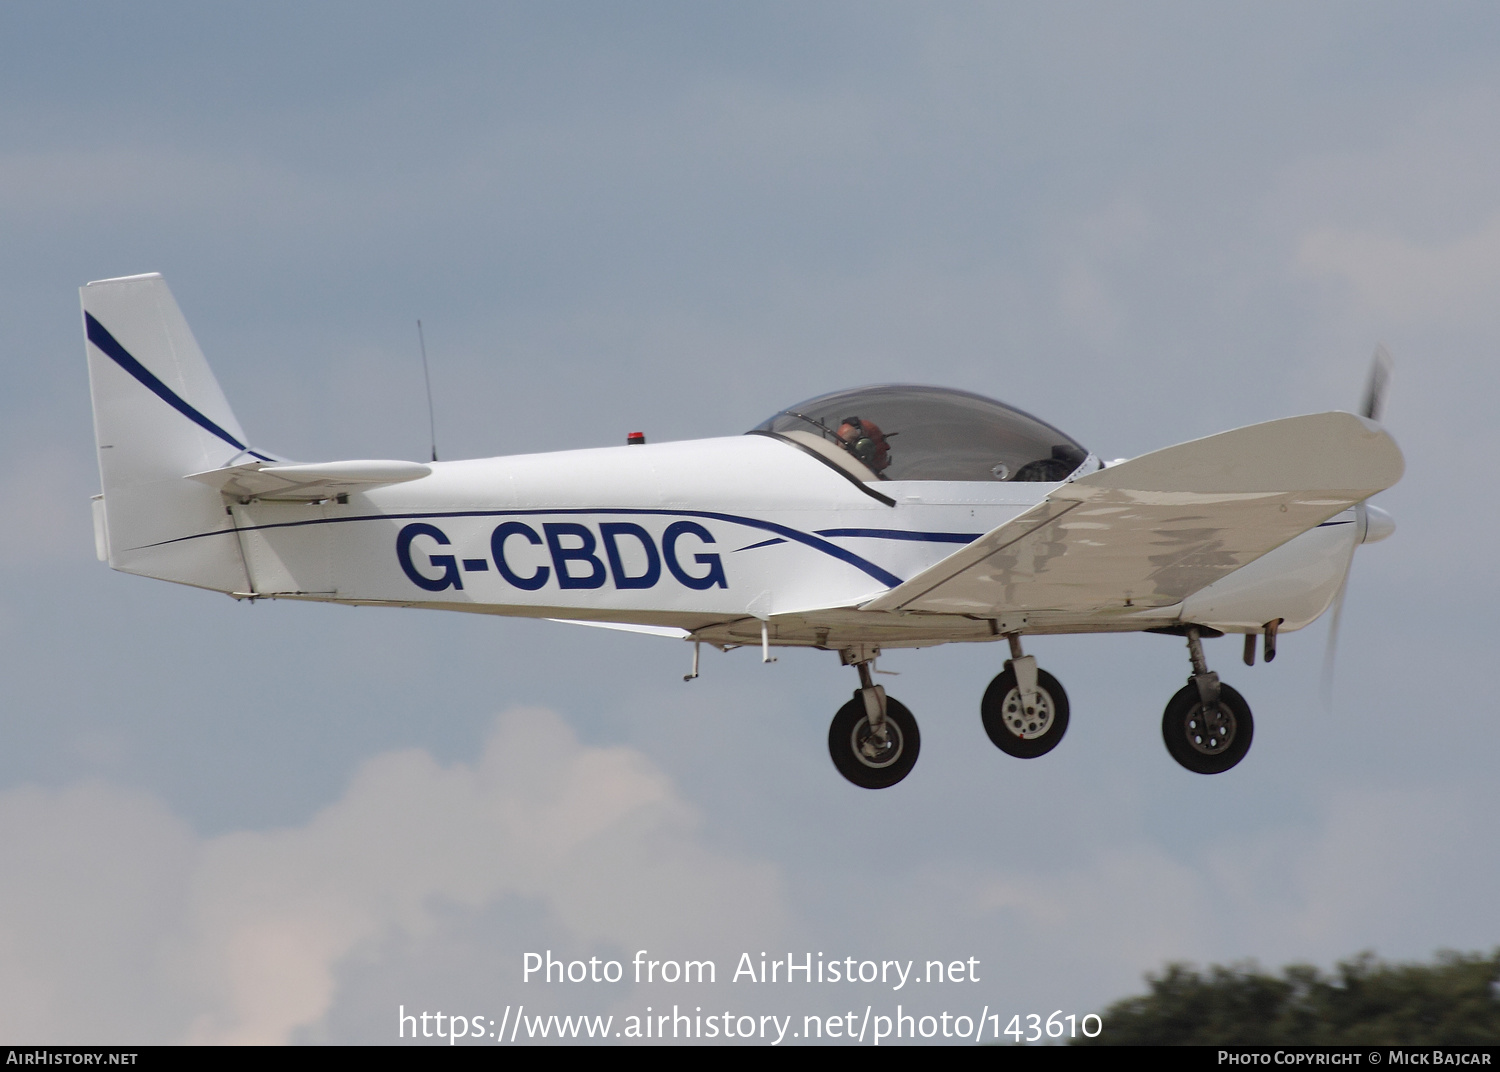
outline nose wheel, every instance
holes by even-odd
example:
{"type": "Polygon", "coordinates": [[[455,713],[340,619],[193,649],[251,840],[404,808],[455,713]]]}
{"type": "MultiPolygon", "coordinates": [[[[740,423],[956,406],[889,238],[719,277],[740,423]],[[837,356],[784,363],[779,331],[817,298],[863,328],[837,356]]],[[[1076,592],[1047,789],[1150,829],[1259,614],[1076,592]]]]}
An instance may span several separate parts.
{"type": "Polygon", "coordinates": [[[884,688],[871,683],[870,664],[873,658],[858,659],[845,656],[846,663],[853,663],[859,672],[862,687],[855,691],[851,700],[839,709],[830,726],[828,742],[830,754],[835,766],[846,779],[861,788],[880,789],[894,785],[906,777],[915,765],[920,749],[920,735],[916,721],[909,710],[897,700],[886,696],[884,688]]]}
{"type": "Polygon", "coordinates": [[[981,701],[981,714],[984,727],[992,743],[1006,754],[1020,758],[1034,758],[1050,752],[1062,739],[1069,721],[1069,705],[1065,691],[1052,675],[1036,667],[1035,657],[1021,655],[1019,637],[1011,636],[1013,658],[1006,662],[1004,671],[993,679],[981,701]]]}
{"type": "Polygon", "coordinates": [[[1229,770],[1242,760],[1251,746],[1254,728],[1250,707],[1236,690],[1219,682],[1217,674],[1207,670],[1197,629],[1188,628],[1188,645],[1195,673],[1186,686],[1177,692],[1168,703],[1163,716],[1162,733],[1168,752],[1185,769],[1202,774],[1216,774],[1229,770]]]}

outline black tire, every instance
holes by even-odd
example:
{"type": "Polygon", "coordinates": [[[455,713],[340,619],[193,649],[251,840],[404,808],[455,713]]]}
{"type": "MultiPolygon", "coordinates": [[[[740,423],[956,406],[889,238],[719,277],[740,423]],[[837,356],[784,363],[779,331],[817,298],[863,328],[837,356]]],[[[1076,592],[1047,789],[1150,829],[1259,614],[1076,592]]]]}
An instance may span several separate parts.
{"type": "Polygon", "coordinates": [[[1181,766],[1198,774],[1217,774],[1229,770],[1242,760],[1250,748],[1255,730],[1249,705],[1235,689],[1220,683],[1220,714],[1216,725],[1205,722],[1198,686],[1191,682],[1172,697],[1164,712],[1162,730],[1167,750],[1181,766]]]}
{"type": "Polygon", "coordinates": [[[909,710],[897,700],[886,697],[886,716],[890,744],[884,750],[873,740],[862,696],[856,689],[853,699],[840,708],[831,723],[829,733],[829,751],[835,766],[844,777],[855,785],[869,789],[887,788],[901,781],[913,768],[920,750],[920,735],[916,721],[909,710]]]}
{"type": "Polygon", "coordinates": [[[1011,664],[1007,662],[1006,669],[992,680],[981,701],[981,714],[985,730],[993,744],[1008,755],[1020,758],[1034,758],[1050,752],[1061,741],[1069,723],[1069,703],[1065,692],[1057,680],[1045,670],[1037,670],[1038,708],[1028,712],[1021,711],[1017,679],[1011,664]]]}

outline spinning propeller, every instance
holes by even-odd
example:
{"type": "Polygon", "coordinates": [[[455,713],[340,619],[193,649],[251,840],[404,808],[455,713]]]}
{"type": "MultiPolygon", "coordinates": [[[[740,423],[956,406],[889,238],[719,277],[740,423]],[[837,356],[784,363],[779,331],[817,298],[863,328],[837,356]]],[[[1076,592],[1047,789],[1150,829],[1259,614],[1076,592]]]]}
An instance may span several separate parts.
{"type": "MultiPolygon", "coordinates": [[[[1377,423],[1381,420],[1392,376],[1393,360],[1383,344],[1376,347],[1358,414],[1377,423]]],[[[1353,557],[1335,596],[1325,650],[1322,680],[1322,690],[1325,709],[1332,707],[1332,691],[1338,639],[1343,608],[1353,557]]],[[[1361,502],[1356,508],[1358,523],[1359,544],[1383,539],[1394,531],[1394,519],[1382,509],[1361,502]]]]}

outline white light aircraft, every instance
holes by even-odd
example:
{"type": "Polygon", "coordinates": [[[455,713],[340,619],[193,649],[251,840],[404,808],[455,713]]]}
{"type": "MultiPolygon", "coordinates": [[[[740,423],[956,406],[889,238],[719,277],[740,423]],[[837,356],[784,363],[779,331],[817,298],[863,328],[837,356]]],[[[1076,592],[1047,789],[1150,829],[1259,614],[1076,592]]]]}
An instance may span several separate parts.
{"type": "Polygon", "coordinates": [[[1355,547],[1388,536],[1395,524],[1364,500],[1401,479],[1403,455],[1378,420],[1387,367],[1377,361],[1361,416],[1334,411],[1256,424],[1106,465],[1063,432],[1014,408],[965,391],[906,385],[873,386],[822,396],[780,411],[744,436],[649,444],[635,434],[622,446],[450,462],[374,460],[292,463],[250,446],[162,277],[154,274],[98,281],[80,288],[103,493],[93,503],[97,551],[114,569],[218,591],[240,599],[293,599],[540,617],[692,639],[694,678],[701,642],[718,648],[800,646],[832,651],[859,673],[860,687],[832,720],[828,747],[838,771],[862,788],[890,787],[912,770],[921,742],[913,715],[870,677],[880,649],[1005,639],[1012,655],[982,697],[982,724],[993,744],[1013,757],[1036,758],[1057,746],[1070,720],[1064,688],[1021,649],[1025,635],[1151,630],[1186,638],[1193,674],[1166,706],[1162,732],[1171,757],[1192,772],[1222,773],[1246,755],[1254,731],[1249,705],[1205,663],[1200,638],[1242,633],[1249,665],[1260,637],[1269,663],[1279,634],[1305,627],[1341,597],[1355,547]]]}

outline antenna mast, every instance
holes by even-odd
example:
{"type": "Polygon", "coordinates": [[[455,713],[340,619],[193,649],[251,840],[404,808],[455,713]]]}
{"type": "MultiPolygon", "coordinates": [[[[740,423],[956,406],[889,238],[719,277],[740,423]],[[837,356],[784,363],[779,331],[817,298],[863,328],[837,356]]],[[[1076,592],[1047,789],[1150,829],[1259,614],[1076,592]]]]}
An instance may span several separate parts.
{"type": "Polygon", "coordinates": [[[432,395],[425,343],[421,320],[417,319],[417,323],[423,368],[429,414],[429,421],[431,448],[431,460],[436,462],[438,458],[435,439],[435,424],[432,395]]]}

